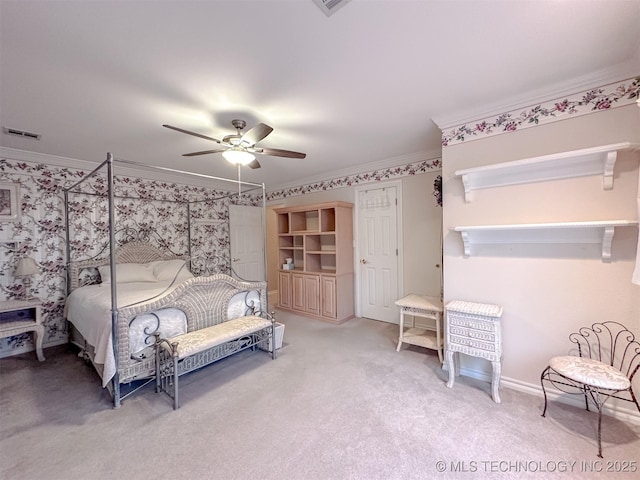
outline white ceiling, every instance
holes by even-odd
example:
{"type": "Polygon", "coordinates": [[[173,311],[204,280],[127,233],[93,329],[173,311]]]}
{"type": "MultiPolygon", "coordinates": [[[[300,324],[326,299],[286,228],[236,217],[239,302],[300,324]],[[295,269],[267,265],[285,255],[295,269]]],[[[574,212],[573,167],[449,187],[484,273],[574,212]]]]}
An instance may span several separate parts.
{"type": "Polygon", "coordinates": [[[312,179],[333,178],[364,164],[393,165],[440,156],[440,131],[432,119],[458,118],[557,92],[562,88],[576,88],[608,78],[621,80],[640,73],[640,0],[558,0],[394,1],[354,0],[328,18],[311,0],[251,1],[70,1],[0,0],[0,125],[42,134],[39,141],[0,135],[0,146],[96,162],[104,160],[108,151],[120,158],[235,179],[235,169],[218,154],[187,158],[180,154],[215,148],[215,143],[162,128],[165,123],[218,138],[234,132],[230,120],[241,117],[250,126],[263,121],[275,129],[259,146],[307,152],[306,160],[259,156],[261,170],[243,169],[242,180],[267,184],[268,190],[312,179]]]}

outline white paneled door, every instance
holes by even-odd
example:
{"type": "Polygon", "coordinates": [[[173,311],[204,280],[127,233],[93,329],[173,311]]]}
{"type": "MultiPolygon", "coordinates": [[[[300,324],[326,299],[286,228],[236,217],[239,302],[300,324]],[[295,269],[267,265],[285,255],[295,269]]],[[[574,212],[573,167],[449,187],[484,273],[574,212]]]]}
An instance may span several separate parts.
{"type": "Polygon", "coordinates": [[[369,318],[398,324],[398,310],[394,303],[398,296],[398,237],[397,188],[391,187],[359,191],[358,196],[359,236],[358,240],[361,300],[361,316],[369,318]]]}
{"type": "Polygon", "coordinates": [[[242,280],[255,281],[262,281],[266,280],[265,269],[265,234],[263,228],[263,207],[258,207],[231,205],[229,209],[230,235],[230,248],[231,262],[233,276],[242,280]]]}

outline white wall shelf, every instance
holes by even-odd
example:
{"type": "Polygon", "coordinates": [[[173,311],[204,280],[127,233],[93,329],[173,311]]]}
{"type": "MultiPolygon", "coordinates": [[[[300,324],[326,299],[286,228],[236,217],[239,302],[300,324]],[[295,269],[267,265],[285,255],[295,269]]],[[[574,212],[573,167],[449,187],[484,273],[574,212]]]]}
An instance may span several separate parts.
{"type": "Polygon", "coordinates": [[[502,225],[470,226],[462,226],[454,227],[453,230],[461,234],[464,245],[464,256],[471,256],[471,245],[520,244],[602,244],[602,262],[609,262],[611,258],[611,245],[616,228],[638,226],[638,220],[612,220],[606,221],[570,222],[502,225]]]}
{"type": "Polygon", "coordinates": [[[640,144],[628,142],[614,144],[548,155],[455,171],[455,175],[461,177],[465,192],[465,201],[470,202],[472,199],[471,194],[473,190],[504,186],[584,176],[597,175],[603,175],[603,190],[609,190],[613,188],[613,174],[618,152],[640,148],[640,144]]]}

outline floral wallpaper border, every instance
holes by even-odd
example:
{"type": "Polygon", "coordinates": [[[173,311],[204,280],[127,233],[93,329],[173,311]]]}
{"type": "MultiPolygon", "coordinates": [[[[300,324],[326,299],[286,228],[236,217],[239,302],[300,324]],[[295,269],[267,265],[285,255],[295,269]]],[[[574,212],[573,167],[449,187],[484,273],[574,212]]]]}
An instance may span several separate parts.
{"type": "Polygon", "coordinates": [[[454,127],[443,131],[442,136],[442,146],[445,147],[469,141],[519,130],[564,119],[567,116],[578,116],[632,104],[640,98],[640,76],[622,81],[610,84],[597,88],[580,92],[564,98],[560,98],[536,105],[523,110],[515,110],[492,117],[454,127]]]}
{"type": "MultiPolygon", "coordinates": [[[[266,196],[268,201],[281,199],[293,196],[334,189],[387,180],[395,178],[426,173],[430,171],[441,169],[441,158],[410,163],[403,166],[392,167],[365,173],[361,173],[304,185],[268,192],[266,196]]],[[[439,205],[439,194],[437,185],[434,185],[434,196],[439,205]]]]}

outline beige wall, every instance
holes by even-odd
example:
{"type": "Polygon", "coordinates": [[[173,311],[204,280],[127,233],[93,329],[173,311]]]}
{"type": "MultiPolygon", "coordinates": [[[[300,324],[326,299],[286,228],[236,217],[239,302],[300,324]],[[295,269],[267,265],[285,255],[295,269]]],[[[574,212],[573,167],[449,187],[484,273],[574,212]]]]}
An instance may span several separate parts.
{"type": "MultiPolygon", "coordinates": [[[[443,148],[445,302],[456,299],[503,305],[503,383],[522,389],[539,389],[539,376],[551,356],[569,353],[568,334],[581,326],[604,320],[618,320],[640,335],[640,286],[631,284],[638,230],[634,227],[616,230],[612,250],[612,263],[602,263],[598,249],[591,246],[524,245],[506,245],[482,248],[477,256],[464,257],[460,233],[449,231],[456,226],[591,220],[638,219],[636,204],[640,152],[620,154],[615,167],[614,190],[603,191],[601,175],[474,191],[472,202],[465,204],[461,180],[453,175],[460,169],[627,141],[640,142],[640,108],[628,106],[443,148]]],[[[462,367],[478,377],[491,370],[487,362],[463,356],[462,367]]]]}
{"type": "MultiPolygon", "coordinates": [[[[423,174],[401,177],[403,196],[402,200],[403,210],[403,272],[404,292],[409,293],[421,293],[440,296],[440,268],[435,266],[440,263],[440,251],[442,208],[438,206],[432,194],[434,180],[441,171],[434,171],[423,174]]],[[[279,206],[294,206],[333,201],[343,201],[355,204],[356,187],[345,187],[327,191],[310,193],[269,202],[268,209],[279,206]]],[[[267,212],[267,257],[273,259],[277,258],[277,245],[275,227],[275,222],[269,227],[270,214],[267,212]]],[[[268,289],[272,292],[277,290],[277,263],[273,261],[268,263],[268,289]]],[[[385,182],[375,183],[376,187],[383,186],[385,182]]]]}
{"type": "Polygon", "coordinates": [[[442,173],[438,171],[415,176],[405,177],[403,183],[403,238],[404,254],[403,258],[404,282],[404,293],[419,293],[437,297],[441,296],[441,250],[442,207],[438,206],[433,195],[433,185],[436,177],[442,173]]]}

